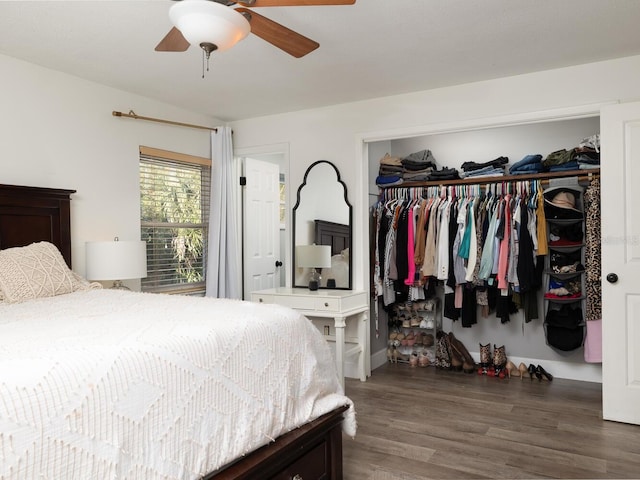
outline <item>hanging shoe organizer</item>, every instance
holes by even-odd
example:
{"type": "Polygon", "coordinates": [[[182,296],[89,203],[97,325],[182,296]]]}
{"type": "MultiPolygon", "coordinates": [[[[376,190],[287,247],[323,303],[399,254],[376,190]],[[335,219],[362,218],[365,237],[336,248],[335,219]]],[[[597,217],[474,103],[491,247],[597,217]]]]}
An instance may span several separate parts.
{"type": "Polygon", "coordinates": [[[544,326],[546,343],[555,350],[562,353],[567,353],[582,347],[584,340],[585,328],[584,315],[586,298],[585,291],[585,227],[583,195],[583,188],[576,184],[555,184],[544,190],[545,212],[547,227],[549,251],[545,259],[544,284],[545,291],[544,295],[545,315],[544,326]]]}

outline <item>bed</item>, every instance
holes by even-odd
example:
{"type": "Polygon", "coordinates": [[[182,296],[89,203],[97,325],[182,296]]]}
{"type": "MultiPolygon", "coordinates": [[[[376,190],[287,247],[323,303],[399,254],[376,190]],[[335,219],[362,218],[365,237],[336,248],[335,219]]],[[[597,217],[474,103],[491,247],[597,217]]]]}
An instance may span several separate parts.
{"type": "Polygon", "coordinates": [[[355,414],[352,403],[343,393],[329,347],[315,327],[292,309],[231,300],[174,296],[98,289],[71,272],[70,203],[72,191],[0,185],[0,362],[0,478],[5,479],[208,479],[243,479],[342,478],[342,434],[355,435],[355,414]],[[65,280],[43,282],[42,290],[22,289],[23,271],[35,272],[43,262],[65,280]],[[18,274],[6,273],[19,264],[18,274]]]}

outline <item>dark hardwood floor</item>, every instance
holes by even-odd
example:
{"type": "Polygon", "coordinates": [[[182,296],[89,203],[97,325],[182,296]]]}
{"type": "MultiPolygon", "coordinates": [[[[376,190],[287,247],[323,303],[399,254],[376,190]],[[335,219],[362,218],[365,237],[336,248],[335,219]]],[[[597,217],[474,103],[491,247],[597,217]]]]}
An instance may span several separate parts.
{"type": "Polygon", "coordinates": [[[640,479],[640,426],[602,421],[601,384],[558,379],[550,381],[516,377],[502,380],[479,375],[437,370],[433,367],[412,368],[405,364],[388,364],[373,371],[367,382],[346,378],[346,393],[355,403],[359,430],[355,438],[344,437],[344,480],[398,480],[484,478],[492,479],[539,478],[583,479],[590,478],[640,479]]]}

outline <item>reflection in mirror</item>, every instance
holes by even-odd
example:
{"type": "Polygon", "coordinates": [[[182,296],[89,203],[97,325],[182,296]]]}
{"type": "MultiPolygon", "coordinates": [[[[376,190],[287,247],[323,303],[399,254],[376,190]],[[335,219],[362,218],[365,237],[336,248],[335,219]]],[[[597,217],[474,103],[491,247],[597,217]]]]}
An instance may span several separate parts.
{"type": "Polygon", "coordinates": [[[346,185],[342,182],[337,167],[329,161],[321,160],[312,164],[306,171],[303,182],[297,190],[297,202],[293,209],[293,287],[308,287],[311,270],[297,262],[297,247],[309,245],[327,245],[331,247],[331,266],[318,269],[320,275],[319,288],[352,289],[351,251],[352,243],[352,208],[348,201],[346,185]]]}

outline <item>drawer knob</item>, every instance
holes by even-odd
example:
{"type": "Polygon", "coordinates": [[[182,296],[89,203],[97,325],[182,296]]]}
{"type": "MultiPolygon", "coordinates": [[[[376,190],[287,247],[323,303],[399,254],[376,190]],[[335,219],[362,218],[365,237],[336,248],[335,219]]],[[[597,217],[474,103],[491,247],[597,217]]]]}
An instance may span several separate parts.
{"type": "Polygon", "coordinates": [[[262,303],[263,301],[263,299],[261,298],[259,298],[259,303],[262,303]]]}
{"type": "Polygon", "coordinates": [[[303,477],[298,474],[296,474],[293,478],[292,476],[292,480],[303,480],[303,477]]]}
{"type": "Polygon", "coordinates": [[[326,301],[324,304],[325,307],[328,307],[329,305],[328,301],[327,303],[326,301]]]}

